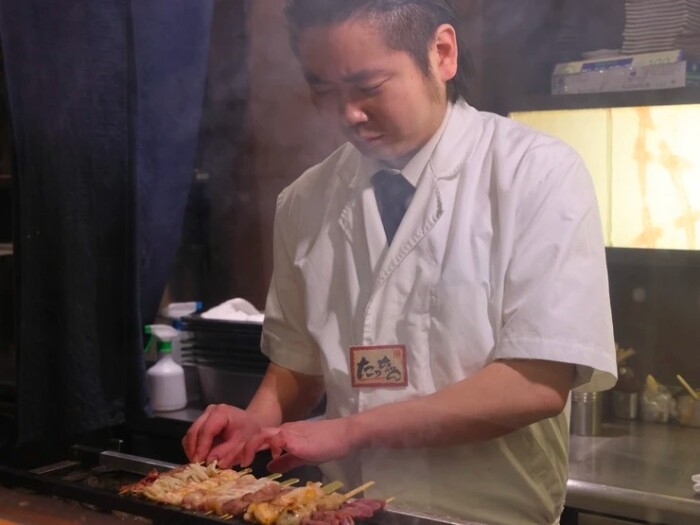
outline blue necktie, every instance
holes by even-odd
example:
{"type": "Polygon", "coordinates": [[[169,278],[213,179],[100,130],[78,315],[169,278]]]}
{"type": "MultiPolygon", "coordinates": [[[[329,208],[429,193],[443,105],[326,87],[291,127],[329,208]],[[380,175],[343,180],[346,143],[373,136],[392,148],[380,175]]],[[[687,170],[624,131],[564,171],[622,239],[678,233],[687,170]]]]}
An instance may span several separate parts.
{"type": "Polygon", "coordinates": [[[388,170],[381,170],[372,176],[372,182],[379,210],[388,243],[390,245],[401,221],[409,205],[415,191],[414,186],[407,181],[399,172],[388,170]]]}

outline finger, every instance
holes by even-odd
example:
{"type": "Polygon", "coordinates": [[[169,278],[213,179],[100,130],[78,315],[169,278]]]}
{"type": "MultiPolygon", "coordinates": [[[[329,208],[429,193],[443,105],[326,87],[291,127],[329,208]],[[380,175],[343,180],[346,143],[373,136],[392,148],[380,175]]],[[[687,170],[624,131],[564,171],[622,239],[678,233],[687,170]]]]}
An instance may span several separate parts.
{"type": "Polygon", "coordinates": [[[195,451],[193,455],[193,461],[202,461],[207,457],[211,449],[214,438],[224,431],[228,423],[225,413],[220,407],[215,407],[211,412],[204,424],[198,430],[197,434],[195,451]]]}
{"type": "Polygon", "coordinates": [[[240,462],[241,466],[246,467],[250,465],[253,461],[255,454],[260,451],[270,448],[269,441],[273,435],[280,431],[277,429],[266,429],[261,430],[259,433],[252,437],[247,441],[240,454],[240,462]]]}
{"type": "Polygon", "coordinates": [[[182,443],[183,447],[188,458],[193,462],[196,449],[197,439],[198,434],[203,425],[205,425],[207,420],[213,409],[214,405],[209,405],[205,410],[202,415],[198,417],[188,430],[183,438],[182,443]]]}
{"type": "Polygon", "coordinates": [[[214,447],[209,453],[207,457],[207,462],[209,463],[215,460],[217,461],[217,465],[222,468],[229,468],[238,462],[238,457],[245,443],[236,436],[233,436],[232,438],[214,447]]]}
{"type": "Polygon", "coordinates": [[[270,436],[267,442],[271,451],[272,458],[278,458],[283,452],[287,446],[288,437],[286,432],[283,430],[281,430],[276,433],[270,436]]]}
{"type": "Polygon", "coordinates": [[[302,459],[290,453],[286,453],[274,459],[268,463],[267,468],[269,472],[284,473],[309,463],[309,462],[302,459]]]}

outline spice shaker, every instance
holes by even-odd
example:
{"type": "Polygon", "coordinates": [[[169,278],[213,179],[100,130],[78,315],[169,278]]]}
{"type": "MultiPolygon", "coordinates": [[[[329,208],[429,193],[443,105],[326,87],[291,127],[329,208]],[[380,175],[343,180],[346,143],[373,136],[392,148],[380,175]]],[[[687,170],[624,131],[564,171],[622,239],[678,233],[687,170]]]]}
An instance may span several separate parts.
{"type": "Polygon", "coordinates": [[[601,434],[602,424],[602,396],[600,392],[580,392],[574,391],[572,394],[572,402],[570,428],[571,434],[582,436],[596,436],[601,434]]]}

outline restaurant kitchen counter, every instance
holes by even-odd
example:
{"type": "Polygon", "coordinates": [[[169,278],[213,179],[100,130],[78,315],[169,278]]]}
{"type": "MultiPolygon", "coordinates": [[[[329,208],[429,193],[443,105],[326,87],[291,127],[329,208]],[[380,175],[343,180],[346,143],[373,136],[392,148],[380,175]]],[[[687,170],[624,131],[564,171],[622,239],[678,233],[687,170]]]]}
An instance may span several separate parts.
{"type": "Polygon", "coordinates": [[[675,425],[639,422],[616,421],[604,424],[602,435],[594,437],[571,436],[570,449],[570,466],[566,505],[571,508],[651,523],[661,523],[669,525],[697,525],[700,521],[700,496],[694,495],[691,475],[700,473],[700,429],[675,425]]]}

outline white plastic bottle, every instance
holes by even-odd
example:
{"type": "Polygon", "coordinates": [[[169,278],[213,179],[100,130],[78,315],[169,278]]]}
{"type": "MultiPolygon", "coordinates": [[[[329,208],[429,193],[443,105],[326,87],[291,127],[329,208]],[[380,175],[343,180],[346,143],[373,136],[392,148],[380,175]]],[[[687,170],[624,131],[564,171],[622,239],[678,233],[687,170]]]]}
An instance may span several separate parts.
{"type": "Polygon", "coordinates": [[[145,331],[157,340],[158,361],[147,370],[147,379],[151,400],[151,405],[154,411],[172,411],[184,408],[187,404],[185,377],[183,368],[174,361],[172,354],[172,345],[179,333],[176,329],[166,325],[147,325],[145,331]]]}

